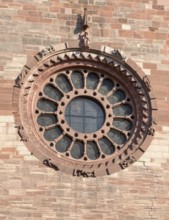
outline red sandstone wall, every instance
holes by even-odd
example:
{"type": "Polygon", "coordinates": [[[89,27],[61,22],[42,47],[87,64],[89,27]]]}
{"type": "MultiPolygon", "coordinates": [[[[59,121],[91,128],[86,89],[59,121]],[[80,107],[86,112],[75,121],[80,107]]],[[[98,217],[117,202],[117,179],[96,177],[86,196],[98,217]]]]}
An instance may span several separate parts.
{"type": "Polygon", "coordinates": [[[115,0],[33,0],[0,0],[0,7],[0,220],[25,220],[29,219],[38,220],[78,220],[92,219],[103,220],[148,220],[152,219],[163,220],[169,220],[169,164],[169,44],[169,0],[115,0]],[[28,57],[47,45],[74,41],[78,43],[78,29],[77,14],[83,14],[83,7],[88,7],[88,15],[92,45],[96,46],[105,45],[121,49],[144,70],[145,74],[149,76],[151,83],[156,94],[159,111],[159,120],[155,137],[150,147],[141,159],[129,168],[114,175],[92,179],[75,178],[42,166],[35,157],[31,154],[20,140],[17,134],[12,113],[12,87],[15,79],[20,72],[28,57]]]}

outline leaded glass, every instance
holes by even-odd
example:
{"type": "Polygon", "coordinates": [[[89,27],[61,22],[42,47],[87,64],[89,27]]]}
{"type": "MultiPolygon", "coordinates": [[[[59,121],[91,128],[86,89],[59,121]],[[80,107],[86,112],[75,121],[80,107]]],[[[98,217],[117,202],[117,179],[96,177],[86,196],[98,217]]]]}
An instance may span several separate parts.
{"type": "Polygon", "coordinates": [[[110,129],[110,131],[108,133],[109,138],[114,142],[120,145],[125,143],[126,142],[126,138],[124,134],[123,133],[119,131],[114,129],[110,129]]]}
{"type": "Polygon", "coordinates": [[[65,135],[62,139],[57,142],[55,146],[56,150],[58,150],[60,152],[66,152],[70,146],[70,145],[72,141],[72,140],[69,136],[65,135]]]}
{"type": "Polygon", "coordinates": [[[87,87],[88,89],[92,89],[92,90],[96,89],[97,85],[98,85],[99,79],[98,75],[95,73],[92,72],[88,74],[87,79],[87,87]]]}
{"type": "Polygon", "coordinates": [[[41,98],[42,99],[38,100],[37,106],[39,110],[41,110],[47,112],[55,112],[57,109],[57,104],[49,100],[41,98]]]}
{"type": "Polygon", "coordinates": [[[88,142],[87,145],[87,155],[89,158],[89,159],[93,160],[97,159],[100,155],[99,150],[95,142],[88,142]]]}
{"type": "Polygon", "coordinates": [[[77,141],[79,140],[75,141],[75,142],[72,148],[70,154],[71,152],[71,156],[75,159],[79,159],[83,156],[84,152],[84,143],[81,141],[77,141]]]}
{"type": "Polygon", "coordinates": [[[126,96],[124,92],[125,91],[120,90],[116,90],[118,91],[115,91],[112,95],[108,97],[108,101],[112,104],[114,104],[120,102],[126,98],[126,96]]]}
{"type": "Polygon", "coordinates": [[[104,95],[105,95],[113,89],[114,85],[115,84],[111,81],[113,80],[108,79],[104,79],[100,88],[99,87],[99,92],[104,95]]]}
{"type": "Polygon", "coordinates": [[[115,150],[114,145],[105,137],[103,138],[102,138],[99,140],[99,144],[104,154],[109,155],[111,155],[115,150]]]}
{"type": "Polygon", "coordinates": [[[76,89],[79,89],[84,87],[84,80],[83,76],[81,72],[76,70],[76,71],[73,72],[71,76],[72,81],[76,89]]]}
{"type": "Polygon", "coordinates": [[[65,115],[67,122],[73,129],[79,132],[88,133],[94,132],[101,128],[103,124],[105,119],[105,115],[103,110],[100,104],[99,104],[95,101],[85,97],[78,97],[70,102],[66,108],[65,115]]]}
{"type": "Polygon", "coordinates": [[[44,138],[48,141],[53,141],[58,137],[60,136],[62,132],[60,128],[58,127],[54,127],[52,128],[51,128],[47,130],[45,130],[44,134],[44,138]]]}
{"type": "Polygon", "coordinates": [[[116,118],[114,118],[113,122],[113,126],[122,130],[126,131],[130,131],[132,128],[132,122],[128,120],[124,119],[116,118]]]}
{"type": "Polygon", "coordinates": [[[71,85],[69,81],[66,76],[62,74],[63,75],[59,75],[56,79],[56,82],[58,86],[63,92],[67,93],[71,91],[72,90],[71,85]]]}
{"type": "Polygon", "coordinates": [[[113,113],[117,116],[121,116],[130,115],[132,112],[132,107],[131,106],[127,104],[122,104],[124,105],[121,105],[113,109],[113,113]]]}
{"type": "Polygon", "coordinates": [[[49,114],[44,114],[40,115],[37,119],[37,123],[41,126],[48,126],[56,123],[57,121],[57,119],[55,115],[49,114]]]}
{"type": "Polygon", "coordinates": [[[62,97],[62,94],[57,90],[59,89],[57,89],[53,86],[49,84],[48,84],[44,87],[44,91],[43,89],[45,95],[54,100],[55,100],[59,101],[62,97]]]}

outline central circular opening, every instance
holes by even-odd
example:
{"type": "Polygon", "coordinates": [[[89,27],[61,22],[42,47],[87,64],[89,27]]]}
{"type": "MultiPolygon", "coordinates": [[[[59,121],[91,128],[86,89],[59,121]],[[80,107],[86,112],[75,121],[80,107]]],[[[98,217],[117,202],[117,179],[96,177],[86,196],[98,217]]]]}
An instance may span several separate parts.
{"type": "Polygon", "coordinates": [[[78,98],[74,98],[67,106],[65,112],[65,117],[67,122],[69,126],[75,130],[75,131],[83,133],[90,133],[94,132],[98,130],[102,127],[105,120],[105,114],[102,106],[94,99],[93,99],[86,97],[76,97],[78,98]]]}

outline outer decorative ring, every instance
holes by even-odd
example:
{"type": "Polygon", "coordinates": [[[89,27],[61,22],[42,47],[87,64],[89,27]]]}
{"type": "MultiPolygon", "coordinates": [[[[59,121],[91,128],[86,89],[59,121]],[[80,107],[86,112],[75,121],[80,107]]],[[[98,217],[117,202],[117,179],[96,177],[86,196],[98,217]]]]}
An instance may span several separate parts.
{"type": "MultiPolygon", "coordinates": [[[[106,47],[102,47],[101,51],[90,49],[83,51],[78,48],[69,48],[68,44],[52,46],[41,51],[23,68],[22,72],[17,79],[14,89],[13,99],[13,103],[15,122],[18,128],[19,135],[31,152],[48,166],[76,176],[91,177],[102,175],[108,175],[118,171],[127,167],[140,158],[149,145],[154,135],[157,115],[157,108],[155,99],[148,79],[137,65],[130,60],[126,60],[120,51],[106,47]],[[93,70],[105,75],[121,84],[125,88],[127,96],[131,98],[131,105],[134,113],[133,128],[131,135],[124,144],[122,148],[116,148],[115,154],[101,156],[96,160],[85,160],[86,156],[78,160],[67,157],[65,154],[59,153],[53,149],[49,142],[45,140],[39,131],[39,126],[37,123],[37,117],[35,113],[36,109],[36,104],[39,98],[39,94],[45,84],[53,75],[71,68],[78,69],[85,69],[93,70]]],[[[95,133],[87,135],[82,133],[78,133],[78,137],[76,137],[77,132],[70,128],[67,130],[68,124],[61,125],[64,120],[64,114],[58,115],[58,125],[62,126],[63,133],[72,137],[72,140],[78,139],[84,142],[95,140],[104,137],[103,130],[107,134],[109,130],[110,123],[108,121],[110,115],[113,116],[110,104],[104,96],[96,91],[90,90],[85,87],[78,89],[74,88],[62,98],[62,102],[58,102],[58,109],[57,114],[63,110],[62,103],[67,103],[67,99],[73,99],[75,95],[94,97],[97,101],[102,102],[105,109],[106,115],[104,126],[95,133]],[[106,123],[109,124],[106,128],[106,123]]]]}

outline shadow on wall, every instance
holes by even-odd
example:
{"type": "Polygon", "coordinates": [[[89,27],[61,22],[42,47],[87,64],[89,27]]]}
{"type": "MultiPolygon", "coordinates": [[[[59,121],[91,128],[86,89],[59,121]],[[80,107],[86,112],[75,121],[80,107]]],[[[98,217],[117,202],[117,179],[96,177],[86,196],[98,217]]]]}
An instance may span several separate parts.
{"type": "Polygon", "coordinates": [[[83,19],[81,15],[79,13],[77,16],[76,26],[74,30],[74,34],[78,34],[82,32],[83,23],[83,19]]]}

